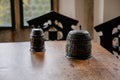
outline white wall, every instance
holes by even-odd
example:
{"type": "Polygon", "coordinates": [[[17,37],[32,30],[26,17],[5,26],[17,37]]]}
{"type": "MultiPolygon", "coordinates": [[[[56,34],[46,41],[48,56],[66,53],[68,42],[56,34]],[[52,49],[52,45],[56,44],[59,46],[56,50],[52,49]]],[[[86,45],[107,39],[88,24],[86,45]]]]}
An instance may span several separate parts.
{"type": "Polygon", "coordinates": [[[77,20],[79,20],[79,21],[82,26],[82,28],[83,26],[85,30],[85,16],[84,18],[85,14],[84,5],[85,7],[84,3],[84,0],[76,0],[75,5],[76,3],[75,13],[76,11],[75,15],[77,20]]]}
{"type": "Polygon", "coordinates": [[[112,19],[112,18],[116,18],[114,17],[120,16],[120,0],[104,0],[104,22],[112,19]]]}
{"type": "Polygon", "coordinates": [[[64,15],[68,16],[75,19],[75,0],[59,0],[59,12],[64,15]]]}
{"type": "Polygon", "coordinates": [[[85,9],[84,11],[84,0],[59,0],[59,12],[72,18],[79,20],[80,24],[83,26],[85,26],[84,15],[85,11],[84,13],[85,9]]]}
{"type": "Polygon", "coordinates": [[[98,25],[99,24],[103,23],[104,19],[104,0],[94,0],[94,26],[98,25]]]}
{"type": "MultiPolygon", "coordinates": [[[[104,19],[104,0],[94,0],[94,26],[96,26],[102,23],[103,23],[104,19]]],[[[100,43],[100,39],[98,34],[94,29],[94,40],[99,43],[100,43]]]]}

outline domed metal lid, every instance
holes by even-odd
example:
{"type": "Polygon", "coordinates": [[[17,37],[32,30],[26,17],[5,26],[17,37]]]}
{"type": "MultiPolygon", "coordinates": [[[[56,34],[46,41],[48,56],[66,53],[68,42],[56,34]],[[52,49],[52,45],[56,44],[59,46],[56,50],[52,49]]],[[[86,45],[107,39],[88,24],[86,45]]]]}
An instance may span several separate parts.
{"type": "Polygon", "coordinates": [[[69,32],[67,38],[67,39],[71,39],[82,40],[91,40],[91,38],[89,32],[85,30],[73,30],[69,32]]]}
{"type": "Polygon", "coordinates": [[[30,35],[33,36],[43,36],[44,34],[43,35],[43,30],[40,28],[33,28],[30,35]]]}

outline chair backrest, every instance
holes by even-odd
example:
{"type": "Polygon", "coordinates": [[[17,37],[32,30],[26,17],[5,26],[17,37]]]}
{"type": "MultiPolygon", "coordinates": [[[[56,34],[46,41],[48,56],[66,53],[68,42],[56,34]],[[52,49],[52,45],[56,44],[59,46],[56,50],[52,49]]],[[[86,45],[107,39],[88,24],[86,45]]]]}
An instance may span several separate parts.
{"type": "Polygon", "coordinates": [[[59,13],[52,11],[50,12],[45,14],[39,17],[29,20],[28,23],[30,27],[34,27],[38,28],[37,27],[41,28],[44,32],[46,40],[66,40],[67,35],[70,30],[75,29],[75,28],[80,29],[80,25],[78,25],[78,23],[79,21],[63,15],[59,13]],[[75,25],[74,27],[72,26],[75,25]]]}
{"type": "Polygon", "coordinates": [[[114,55],[118,58],[120,58],[120,16],[117,17],[108,21],[104,23],[94,27],[97,32],[102,32],[102,35],[100,37],[100,44],[109,51],[114,54],[116,54],[114,55]]]}

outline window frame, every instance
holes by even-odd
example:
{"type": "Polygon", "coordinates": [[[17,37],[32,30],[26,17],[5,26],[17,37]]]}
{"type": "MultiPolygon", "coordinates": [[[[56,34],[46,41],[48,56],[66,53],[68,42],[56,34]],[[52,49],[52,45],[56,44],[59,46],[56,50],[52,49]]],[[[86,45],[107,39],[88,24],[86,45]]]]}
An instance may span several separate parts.
{"type": "MultiPolygon", "coordinates": [[[[23,18],[24,20],[24,15],[22,14],[24,14],[23,10],[24,12],[23,7],[23,2],[22,1],[24,0],[19,0],[20,15],[21,16],[20,19],[20,24],[21,28],[25,29],[26,28],[31,28],[28,26],[24,26],[24,21],[23,18]]],[[[50,0],[51,8],[51,12],[54,8],[53,3],[54,5],[54,0],[50,0]]]]}
{"type": "Polygon", "coordinates": [[[15,11],[14,7],[15,9],[14,3],[15,5],[14,0],[10,0],[10,6],[11,18],[11,26],[3,26],[5,25],[1,26],[0,25],[0,29],[15,29],[15,11]]]}

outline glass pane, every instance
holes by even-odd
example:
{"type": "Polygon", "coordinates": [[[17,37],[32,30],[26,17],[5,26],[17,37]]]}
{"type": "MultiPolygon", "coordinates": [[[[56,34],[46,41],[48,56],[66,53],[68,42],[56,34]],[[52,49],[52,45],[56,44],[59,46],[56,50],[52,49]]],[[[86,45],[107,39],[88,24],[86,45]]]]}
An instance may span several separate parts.
{"type": "Polygon", "coordinates": [[[24,22],[24,26],[28,26],[27,22],[25,22],[31,19],[35,18],[48,12],[51,10],[51,0],[23,0],[23,12],[24,22]]]}
{"type": "Polygon", "coordinates": [[[0,26],[5,27],[11,27],[12,26],[11,21],[11,13],[10,0],[0,0],[0,26]]]}

